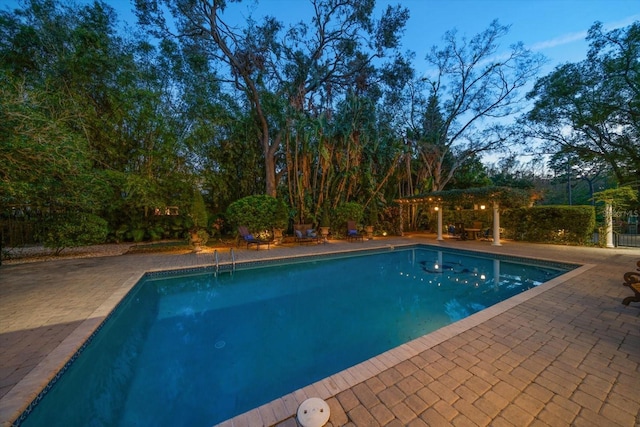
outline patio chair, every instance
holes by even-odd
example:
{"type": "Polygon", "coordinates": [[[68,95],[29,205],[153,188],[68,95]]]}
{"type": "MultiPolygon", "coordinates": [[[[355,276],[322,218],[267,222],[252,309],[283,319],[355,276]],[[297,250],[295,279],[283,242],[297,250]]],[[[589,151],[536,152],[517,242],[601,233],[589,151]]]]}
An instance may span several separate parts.
{"type": "MultiPolygon", "coordinates": [[[[634,295],[627,297],[623,299],[622,304],[628,306],[632,302],[640,302],[640,273],[634,272],[628,272],[624,274],[624,281],[623,285],[629,287],[634,293],[634,295]]],[[[638,261],[636,266],[640,267],[640,261],[638,261]]],[[[640,268],[637,269],[640,271],[640,268]]]]}
{"type": "Polygon", "coordinates": [[[363,240],[364,236],[362,234],[358,233],[357,228],[355,221],[348,221],[347,224],[347,239],[348,241],[359,240],[363,242],[363,240]]]}
{"type": "Polygon", "coordinates": [[[313,228],[312,224],[294,224],[294,232],[295,242],[302,244],[303,243],[315,242],[318,243],[321,241],[321,237],[313,228]]]}
{"type": "Polygon", "coordinates": [[[491,240],[492,232],[491,228],[485,228],[481,233],[480,241],[481,240],[485,241],[489,241],[491,240]]]}
{"type": "Polygon", "coordinates": [[[239,226],[238,229],[240,235],[247,245],[247,250],[251,244],[256,244],[256,250],[259,250],[259,246],[266,244],[268,249],[270,245],[271,241],[259,239],[254,237],[248,230],[246,226],[239,226]]]}
{"type": "Polygon", "coordinates": [[[456,223],[455,226],[454,233],[454,237],[455,237],[461,240],[467,240],[467,231],[466,231],[463,223],[456,223]]]}

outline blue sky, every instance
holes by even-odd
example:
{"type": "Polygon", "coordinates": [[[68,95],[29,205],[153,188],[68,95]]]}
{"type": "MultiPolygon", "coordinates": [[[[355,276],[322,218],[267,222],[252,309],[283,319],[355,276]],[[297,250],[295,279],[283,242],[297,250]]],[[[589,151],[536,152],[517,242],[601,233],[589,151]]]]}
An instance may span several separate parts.
{"type": "MultiPolygon", "coordinates": [[[[529,48],[545,55],[550,61],[545,74],[559,63],[580,61],[586,57],[588,45],[585,41],[587,31],[595,21],[601,21],[607,29],[627,26],[640,19],[640,0],[407,0],[393,1],[377,0],[378,17],[387,4],[400,4],[410,9],[410,17],[403,39],[404,49],[416,52],[415,68],[423,74],[427,67],[424,57],[433,45],[443,45],[442,37],[446,31],[456,29],[460,35],[472,36],[485,30],[495,18],[502,24],[512,26],[509,34],[504,40],[505,51],[511,43],[521,41],[529,48]]],[[[245,17],[252,9],[256,15],[267,13],[286,23],[296,22],[307,17],[310,9],[308,0],[245,0],[241,5],[230,4],[229,9],[240,9],[245,17]]]]}
{"type": "Polygon", "coordinates": [[[601,21],[607,29],[627,26],[636,20],[640,20],[640,2],[636,0],[442,0],[405,0],[400,3],[411,9],[411,16],[405,36],[405,46],[416,52],[416,69],[427,67],[423,57],[432,45],[442,45],[441,37],[446,31],[454,28],[470,37],[486,29],[493,19],[498,19],[501,24],[511,26],[509,34],[504,41],[505,51],[509,44],[521,41],[529,48],[545,55],[550,59],[549,71],[556,65],[566,62],[575,62],[585,59],[588,46],[585,39],[588,30],[595,21],[601,21]]]}
{"type": "MultiPolygon", "coordinates": [[[[427,66],[424,56],[433,45],[443,45],[442,37],[447,30],[456,29],[460,35],[472,36],[486,29],[494,18],[502,24],[512,26],[508,36],[504,40],[504,49],[507,50],[509,44],[520,41],[528,47],[545,55],[550,61],[545,74],[558,64],[565,62],[576,62],[585,58],[588,46],[584,40],[588,29],[596,21],[602,21],[606,29],[627,26],[640,19],[640,0],[398,0],[394,1],[377,0],[377,17],[388,4],[400,4],[410,9],[410,17],[403,39],[404,49],[416,52],[415,67],[419,73],[425,73],[427,66]]],[[[244,0],[241,4],[229,3],[228,11],[229,20],[242,19],[252,12],[257,16],[269,14],[288,24],[303,20],[308,21],[310,5],[308,0],[244,0]]],[[[105,0],[118,11],[120,18],[131,23],[135,22],[132,0],[105,0]]],[[[3,9],[17,7],[18,0],[0,0],[0,5],[3,9]]],[[[76,0],[81,4],[91,0],[76,0]]]]}

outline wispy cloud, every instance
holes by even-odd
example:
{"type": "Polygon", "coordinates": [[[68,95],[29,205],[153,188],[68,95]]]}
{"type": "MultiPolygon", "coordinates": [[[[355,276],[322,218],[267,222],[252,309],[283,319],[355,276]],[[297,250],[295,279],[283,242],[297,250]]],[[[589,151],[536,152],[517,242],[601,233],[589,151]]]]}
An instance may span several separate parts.
{"type": "Polygon", "coordinates": [[[581,41],[585,39],[587,35],[587,31],[581,31],[579,32],[569,33],[552,39],[536,43],[529,47],[534,51],[538,51],[568,44],[578,41],[581,41]]]}
{"type": "MultiPolygon", "coordinates": [[[[589,31],[586,29],[582,31],[564,34],[558,37],[548,40],[536,43],[530,46],[530,49],[534,51],[538,51],[565,45],[578,41],[584,41],[589,31]]],[[[640,20],[640,15],[636,14],[625,18],[619,21],[604,24],[603,26],[605,31],[610,31],[618,28],[622,28],[630,25],[634,22],[640,20]]]]}

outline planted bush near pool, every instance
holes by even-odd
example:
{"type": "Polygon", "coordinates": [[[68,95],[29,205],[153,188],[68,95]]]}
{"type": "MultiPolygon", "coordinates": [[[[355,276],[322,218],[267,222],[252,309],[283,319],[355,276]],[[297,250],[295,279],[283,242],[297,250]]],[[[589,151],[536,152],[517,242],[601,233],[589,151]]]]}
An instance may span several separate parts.
{"type": "Polygon", "coordinates": [[[595,208],[591,206],[537,206],[531,207],[511,209],[504,212],[501,217],[501,224],[505,231],[505,237],[520,241],[573,244],[585,244],[590,242],[595,228],[595,208]]]}
{"type": "Polygon", "coordinates": [[[242,225],[247,227],[250,232],[258,232],[275,228],[286,229],[288,222],[288,208],[284,201],[267,195],[255,195],[240,199],[230,205],[227,209],[227,219],[236,227],[242,225]]]}
{"type": "Polygon", "coordinates": [[[364,209],[362,205],[356,202],[348,202],[341,204],[335,209],[331,224],[333,235],[339,235],[346,232],[347,221],[355,221],[357,225],[361,225],[362,220],[364,213],[364,209]]]}
{"type": "Polygon", "coordinates": [[[67,213],[52,216],[47,223],[48,227],[43,237],[44,246],[48,248],[54,249],[56,256],[65,248],[84,246],[103,243],[106,239],[108,231],[107,221],[95,215],[87,213],[67,213]]]}

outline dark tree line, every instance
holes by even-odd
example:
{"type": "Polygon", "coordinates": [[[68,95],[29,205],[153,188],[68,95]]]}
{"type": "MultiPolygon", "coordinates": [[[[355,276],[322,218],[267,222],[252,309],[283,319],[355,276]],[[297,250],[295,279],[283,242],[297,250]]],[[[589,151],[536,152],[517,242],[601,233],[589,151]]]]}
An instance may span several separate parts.
{"type": "MultiPolygon", "coordinates": [[[[195,189],[203,194],[210,213],[223,213],[229,204],[247,195],[268,194],[286,200],[295,221],[317,222],[323,212],[348,202],[357,202],[376,215],[393,205],[393,199],[422,192],[491,184],[491,170],[482,165],[480,157],[517,141],[503,120],[523,111],[523,87],[533,79],[544,59],[517,45],[505,49],[499,42],[510,29],[496,22],[471,39],[452,31],[445,34],[442,46],[434,46],[427,58],[434,71],[429,78],[419,78],[412,65],[412,54],[400,52],[402,31],[410,13],[401,6],[388,6],[376,17],[374,0],[309,0],[309,19],[290,25],[271,17],[250,17],[243,23],[229,23],[226,12],[243,4],[216,0],[136,0],[139,25],[128,29],[105,1],[70,7],[56,0],[27,0],[21,9],[0,12],[0,157],[0,209],[5,214],[17,207],[46,214],[82,212],[106,219],[112,238],[134,239],[167,237],[167,226],[176,237],[190,225],[188,215],[173,219],[171,225],[159,225],[158,215],[175,206],[184,214],[189,214],[195,189]]],[[[637,25],[605,34],[597,24],[590,31],[592,47],[585,63],[566,64],[538,81],[530,96],[535,102],[533,110],[520,120],[519,134],[546,140],[548,152],[566,150],[586,161],[605,161],[621,183],[630,179],[629,170],[637,174],[638,30],[637,25]]]]}

